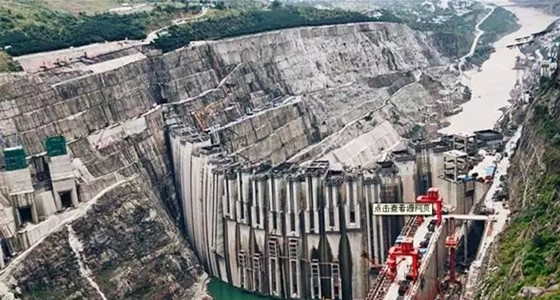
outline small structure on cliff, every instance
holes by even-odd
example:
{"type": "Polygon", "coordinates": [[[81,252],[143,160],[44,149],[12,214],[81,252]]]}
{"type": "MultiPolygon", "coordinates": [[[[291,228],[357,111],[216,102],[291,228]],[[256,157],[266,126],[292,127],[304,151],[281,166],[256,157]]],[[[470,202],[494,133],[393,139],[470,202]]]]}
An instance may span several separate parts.
{"type": "Polygon", "coordinates": [[[4,267],[9,258],[15,253],[27,249],[45,234],[45,229],[52,225],[48,222],[43,222],[56,213],[70,207],[77,207],[79,203],[77,191],[77,178],[72,167],[70,158],[67,152],[66,139],[62,136],[45,138],[46,155],[36,156],[28,159],[34,163],[29,164],[24,148],[20,146],[4,149],[3,153],[4,159],[4,169],[0,174],[0,216],[0,256],[2,260],[0,267],[4,267]],[[9,201],[1,201],[5,198],[9,201]]]}

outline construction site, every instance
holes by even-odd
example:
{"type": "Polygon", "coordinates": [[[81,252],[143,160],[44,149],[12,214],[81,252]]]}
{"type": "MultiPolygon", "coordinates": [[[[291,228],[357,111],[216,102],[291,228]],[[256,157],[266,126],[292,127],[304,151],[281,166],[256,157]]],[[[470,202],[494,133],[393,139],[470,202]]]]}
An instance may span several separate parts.
{"type": "Polygon", "coordinates": [[[500,133],[489,130],[476,134],[459,134],[428,142],[410,142],[404,149],[392,152],[370,167],[338,168],[327,160],[301,164],[286,163],[274,166],[264,164],[254,165],[233,162],[219,147],[212,146],[215,132],[205,137],[179,126],[172,129],[170,138],[175,166],[177,184],[181,193],[188,237],[211,275],[242,289],[260,294],[293,299],[402,299],[449,299],[453,295],[460,296],[466,277],[461,274],[475,258],[483,229],[490,228],[495,221],[494,210],[485,203],[489,191],[494,184],[499,161],[503,150],[503,137],[500,133]]]}
{"type": "MultiPolygon", "coordinates": [[[[410,143],[405,150],[394,151],[373,166],[337,169],[325,161],[315,161],[309,164],[245,165],[232,161],[219,147],[213,146],[209,136],[194,134],[183,127],[173,127],[170,136],[177,185],[181,196],[186,233],[202,263],[211,275],[246,290],[261,294],[294,299],[349,299],[395,299],[448,299],[452,295],[460,295],[466,278],[460,274],[475,256],[481,236],[467,238],[475,222],[480,222],[484,228],[491,228],[497,217],[484,201],[493,184],[501,154],[481,156],[478,149],[488,147],[488,142],[479,142],[476,135],[449,136],[429,143],[410,143]],[[471,156],[460,150],[467,150],[477,155],[471,156]]],[[[66,215],[88,198],[88,184],[81,187],[77,180],[81,168],[70,161],[64,136],[45,139],[45,153],[31,158],[29,166],[22,146],[4,149],[5,170],[2,174],[3,194],[9,196],[2,209],[2,246],[0,267],[5,267],[16,254],[28,248],[63,221],[66,215]]],[[[106,133],[108,139],[116,133],[106,133]]],[[[496,132],[498,140],[504,138],[496,132]]]]}
{"type": "Polygon", "coordinates": [[[206,285],[206,275],[250,294],[283,299],[420,299],[472,299],[478,268],[485,261],[484,251],[508,221],[507,188],[502,180],[521,128],[513,135],[489,128],[444,134],[439,132],[470,96],[470,91],[448,66],[449,60],[434,49],[431,39],[403,25],[386,23],[354,24],[290,29],[216,41],[201,42],[166,54],[147,53],[118,44],[111,56],[81,49],[58,53],[73,59],[72,70],[64,71],[43,57],[28,57],[29,75],[4,81],[0,98],[0,138],[2,169],[0,176],[0,296],[5,291],[32,292],[48,283],[48,290],[89,292],[81,298],[141,297],[145,286],[162,287],[152,294],[164,298],[178,290],[183,299],[192,299],[206,285]],[[80,274],[81,284],[51,274],[50,265],[65,266],[60,274],[80,274]]]}

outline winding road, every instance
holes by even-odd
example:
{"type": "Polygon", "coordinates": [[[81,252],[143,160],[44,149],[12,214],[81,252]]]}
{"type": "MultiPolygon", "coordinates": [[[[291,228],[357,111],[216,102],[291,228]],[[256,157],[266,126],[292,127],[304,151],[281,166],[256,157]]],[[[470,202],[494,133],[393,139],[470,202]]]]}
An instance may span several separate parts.
{"type": "Polygon", "coordinates": [[[149,33],[145,39],[144,38],[144,43],[149,44],[157,38],[161,32],[167,29],[171,26],[184,24],[191,21],[199,19],[205,16],[208,12],[208,8],[206,7],[202,7],[202,11],[198,14],[197,15],[184,18],[176,19],[172,21],[173,25],[168,26],[160,28],[149,33]]]}
{"type": "Polygon", "coordinates": [[[466,59],[473,56],[479,41],[484,32],[480,27],[483,22],[493,13],[496,8],[497,7],[492,7],[490,12],[487,14],[476,24],[475,29],[477,33],[474,40],[473,41],[470,51],[465,55],[459,59],[460,61],[458,66],[459,70],[461,72],[461,76],[463,73],[462,68],[466,61],[466,59]]]}

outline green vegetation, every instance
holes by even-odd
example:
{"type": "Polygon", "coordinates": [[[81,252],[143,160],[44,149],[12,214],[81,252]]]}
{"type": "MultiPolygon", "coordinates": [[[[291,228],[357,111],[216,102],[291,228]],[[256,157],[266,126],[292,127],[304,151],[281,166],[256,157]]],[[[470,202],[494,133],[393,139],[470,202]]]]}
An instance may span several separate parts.
{"type": "Polygon", "coordinates": [[[484,33],[481,37],[473,55],[469,60],[470,63],[480,65],[489,58],[490,54],[496,50],[491,45],[502,37],[519,29],[520,25],[517,22],[517,17],[509,11],[501,7],[497,7],[489,17],[481,24],[480,29],[484,31],[484,33]]]}
{"type": "Polygon", "coordinates": [[[272,10],[257,10],[225,15],[226,16],[219,15],[197,22],[169,28],[168,33],[155,40],[155,46],[161,49],[165,52],[174,50],[183,46],[187,45],[189,41],[215,39],[238,36],[274,30],[304,26],[312,26],[372,21],[398,21],[397,18],[389,14],[383,17],[377,18],[369,17],[358,13],[340,10],[323,10],[309,7],[305,7],[285,6],[287,7],[277,7],[272,10]]]}
{"type": "Polygon", "coordinates": [[[491,40],[496,40],[498,36],[502,36],[514,30],[518,29],[520,25],[517,22],[517,17],[511,12],[501,7],[497,7],[489,17],[482,23],[480,27],[485,33],[482,37],[482,39],[491,40]]]}
{"type": "MultiPolygon", "coordinates": [[[[125,5],[131,9],[121,13],[129,13],[133,12],[146,11],[150,9],[155,5],[171,5],[180,4],[188,2],[193,3],[198,3],[198,0],[118,0],[4,0],[41,7],[53,10],[67,12],[76,15],[82,13],[91,14],[95,14],[107,12],[112,9],[125,7],[125,5]]],[[[252,0],[231,0],[232,2],[243,1],[254,1],[252,0]]]]}
{"type": "Polygon", "coordinates": [[[121,40],[126,39],[141,39],[145,37],[147,32],[153,29],[170,24],[171,20],[181,15],[200,12],[200,7],[193,8],[164,5],[158,6],[151,11],[124,15],[106,13],[94,15],[81,14],[76,16],[63,12],[59,12],[31,5],[18,4],[7,6],[0,5],[0,47],[7,47],[6,51],[12,56],[84,45],[97,42],[121,40]]]}
{"type": "Polygon", "coordinates": [[[77,14],[81,12],[93,14],[94,13],[99,13],[108,11],[110,9],[118,7],[125,3],[135,4],[148,1],[134,1],[112,0],[71,0],[73,1],[65,0],[18,0],[18,2],[24,3],[37,6],[41,6],[47,8],[55,10],[70,12],[70,13],[77,14]]]}
{"type": "MultiPolygon", "coordinates": [[[[527,192],[526,205],[516,212],[509,225],[499,238],[499,247],[495,257],[497,269],[486,283],[484,287],[486,291],[493,292],[493,299],[499,300],[522,299],[518,294],[523,286],[532,286],[546,288],[560,281],[560,235],[558,231],[560,223],[560,144],[557,137],[560,133],[560,126],[557,120],[558,112],[551,112],[547,106],[538,103],[532,110],[532,121],[526,127],[537,132],[545,142],[545,150],[539,160],[544,166],[544,171],[538,171],[538,166],[529,166],[535,170],[528,191],[522,186],[517,186],[519,196],[527,192]]],[[[541,84],[541,98],[549,98],[556,99],[558,94],[554,92],[554,80],[547,80],[541,84]]],[[[543,294],[539,299],[560,299],[560,289],[543,294]]],[[[532,144],[537,141],[525,141],[532,144]]],[[[513,199],[520,203],[520,199],[513,199]]]]}
{"type": "Polygon", "coordinates": [[[457,16],[452,16],[449,20],[437,27],[434,31],[435,42],[439,49],[446,55],[454,57],[459,57],[465,55],[469,50],[474,39],[474,35],[473,33],[476,22],[457,16]]]}
{"type": "Polygon", "coordinates": [[[421,138],[424,133],[424,128],[418,124],[416,124],[409,130],[408,135],[409,137],[414,138],[421,138]]]}
{"type": "Polygon", "coordinates": [[[2,51],[0,51],[0,73],[3,72],[13,72],[18,71],[21,69],[19,65],[6,53],[2,51]]]}
{"type": "MultiPolygon", "coordinates": [[[[530,204],[518,213],[512,220],[509,226],[500,238],[500,243],[497,257],[498,269],[486,284],[489,291],[500,291],[496,294],[496,300],[516,299],[515,297],[523,286],[549,287],[550,282],[558,282],[560,278],[560,236],[557,231],[560,221],[560,204],[558,196],[558,189],[560,185],[560,169],[558,165],[560,161],[560,148],[556,146],[547,148],[544,159],[547,164],[547,172],[542,174],[536,181],[534,188],[540,192],[529,200],[530,204]],[[510,277],[517,273],[515,280],[510,277]]],[[[556,297],[560,296],[560,293],[555,293],[556,297]]],[[[553,297],[549,299],[559,299],[553,297]]]]}
{"type": "Polygon", "coordinates": [[[459,16],[456,11],[450,8],[443,9],[437,4],[434,10],[428,9],[423,5],[415,5],[411,7],[399,8],[395,9],[395,14],[402,19],[404,23],[417,30],[432,32],[435,44],[442,53],[450,57],[460,57],[468,53],[471,47],[474,37],[475,25],[489,12],[483,5],[476,3],[468,7],[469,12],[459,16]]]}

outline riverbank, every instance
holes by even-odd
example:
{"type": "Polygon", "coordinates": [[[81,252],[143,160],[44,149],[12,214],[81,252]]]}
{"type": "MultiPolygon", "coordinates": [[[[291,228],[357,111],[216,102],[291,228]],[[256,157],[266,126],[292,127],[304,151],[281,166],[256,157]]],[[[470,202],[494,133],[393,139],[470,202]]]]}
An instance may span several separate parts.
{"type": "Polygon", "coordinates": [[[502,114],[501,108],[509,106],[510,92],[514,87],[518,77],[517,71],[513,69],[517,56],[523,56],[518,48],[508,49],[507,45],[515,42],[515,38],[528,35],[543,30],[557,19],[553,16],[547,15],[533,8],[507,7],[507,9],[515,14],[521,27],[517,31],[506,36],[497,41],[494,46],[496,50],[482,66],[482,71],[471,70],[463,73],[464,79],[471,87],[472,95],[471,100],[462,106],[463,111],[446,119],[450,125],[440,130],[441,133],[448,134],[460,132],[471,132],[484,129],[493,128],[495,124],[502,114]]]}
{"type": "Polygon", "coordinates": [[[492,12],[489,17],[484,20],[480,26],[480,29],[483,33],[478,42],[475,51],[467,60],[468,64],[480,66],[489,58],[491,53],[495,51],[493,44],[506,35],[514,32],[520,29],[520,25],[517,21],[517,17],[511,12],[501,7],[496,7],[492,12]]]}
{"type": "MultiPolygon", "coordinates": [[[[526,248],[514,241],[519,241],[518,237],[527,235],[516,228],[516,220],[510,223],[510,206],[493,200],[492,196],[499,182],[495,182],[489,192],[485,200],[485,206],[496,209],[496,221],[485,229],[477,256],[470,268],[465,288],[464,299],[497,299],[498,294],[501,299],[508,299],[522,290],[522,284],[511,278],[508,274],[513,274],[516,264],[513,260],[519,263],[521,256],[521,249],[507,250],[515,245],[526,248]],[[496,273],[494,267],[488,267],[492,260],[496,260],[496,255],[500,255],[499,260],[492,263],[500,269],[496,273]],[[486,272],[490,272],[493,276],[487,277],[486,272]],[[481,298],[481,293],[486,294],[486,298],[481,298]],[[500,286],[510,286],[507,288],[500,288],[500,286]]],[[[502,80],[510,84],[515,80],[513,84],[517,97],[512,93],[514,107],[509,104],[510,92],[498,90],[493,94],[484,95],[473,84],[473,95],[477,95],[480,119],[471,114],[472,120],[480,120],[490,125],[492,115],[500,115],[501,112],[488,112],[480,107],[485,107],[482,98],[495,107],[500,101],[504,101],[504,107],[509,106],[508,113],[514,110],[524,115],[529,106],[524,103],[524,90],[539,84],[533,77],[538,76],[539,68],[530,66],[523,71],[501,69],[503,73],[502,80]],[[526,72],[533,72],[531,76],[527,76],[526,72]],[[523,81],[528,80],[519,85],[514,84],[523,81]]],[[[523,185],[528,185],[528,169],[539,169],[533,164],[525,164],[521,173],[516,167],[516,162],[515,158],[520,150],[516,146],[523,142],[522,135],[523,127],[519,126],[504,148],[505,156],[497,166],[498,175],[508,177],[508,183],[514,178],[523,178],[523,185]]],[[[555,17],[543,14],[535,9],[507,7],[517,15],[522,24],[521,30],[502,39],[499,44],[503,46],[511,42],[511,37],[527,35],[544,29],[554,21],[555,17]]],[[[475,79],[480,81],[491,80],[490,76],[499,71],[498,64],[506,64],[506,58],[510,60],[509,65],[514,65],[516,61],[512,54],[517,53],[523,57],[518,49],[511,50],[503,49],[499,52],[504,56],[494,56],[494,60],[488,63],[492,66],[489,71],[475,79]]],[[[521,120],[516,120],[516,117],[509,116],[508,118],[500,118],[496,124],[502,128],[516,128],[521,120]]],[[[469,124],[461,123],[468,115],[456,119],[455,128],[469,129],[476,128],[477,124],[469,124]]],[[[519,184],[508,184],[514,191],[510,191],[510,202],[515,202],[515,190],[519,188],[519,184]]],[[[530,263],[534,265],[539,263],[539,259],[529,258],[530,263]]],[[[523,277],[526,278],[531,270],[523,268],[523,277]]],[[[490,90],[489,86],[480,86],[484,92],[490,90]]],[[[494,88],[501,87],[496,80],[494,88]]],[[[523,281],[535,283],[530,278],[523,281]]],[[[475,112],[470,109],[466,114],[475,112]]],[[[529,245],[529,241],[521,244],[529,245]]]]}

